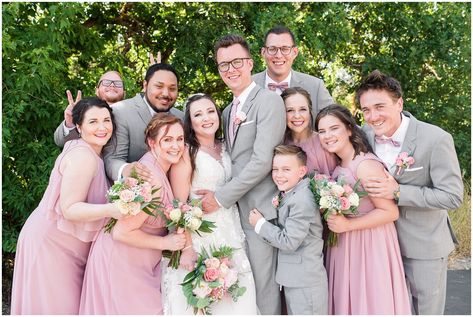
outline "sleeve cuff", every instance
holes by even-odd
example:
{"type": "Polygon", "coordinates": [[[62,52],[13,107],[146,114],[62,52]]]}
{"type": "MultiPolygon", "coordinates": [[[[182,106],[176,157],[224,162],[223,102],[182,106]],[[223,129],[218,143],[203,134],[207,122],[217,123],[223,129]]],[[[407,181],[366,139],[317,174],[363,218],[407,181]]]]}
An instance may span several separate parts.
{"type": "Polygon", "coordinates": [[[63,130],[64,136],[68,136],[71,130],[72,131],[74,128],[75,130],[75,127],[69,128],[66,126],[65,121],[63,121],[63,130]]]}
{"type": "Polygon", "coordinates": [[[266,221],[266,219],[264,218],[262,218],[258,220],[256,224],[254,229],[257,234],[259,234],[259,233],[261,229],[261,228],[266,221]]]}
{"type": "Polygon", "coordinates": [[[119,168],[116,181],[119,181],[122,177],[123,168],[124,170],[125,166],[129,164],[130,163],[126,163],[124,164],[119,168]]]}

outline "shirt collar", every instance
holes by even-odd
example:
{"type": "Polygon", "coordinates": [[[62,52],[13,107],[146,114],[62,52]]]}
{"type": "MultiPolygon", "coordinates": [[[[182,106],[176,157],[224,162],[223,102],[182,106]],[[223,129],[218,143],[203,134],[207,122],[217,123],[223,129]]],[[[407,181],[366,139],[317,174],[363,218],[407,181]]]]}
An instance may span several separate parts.
{"type": "MultiPolygon", "coordinates": [[[[280,82],[277,82],[274,80],[269,76],[267,70],[265,73],[265,83],[266,87],[264,88],[267,88],[269,83],[272,83],[279,84],[280,82]]],[[[287,77],[283,80],[281,82],[287,82],[289,86],[292,76],[292,71],[290,71],[287,77]]]]}
{"type": "Polygon", "coordinates": [[[144,94],[142,96],[144,102],[147,106],[150,112],[152,118],[155,114],[157,114],[156,110],[155,112],[154,110],[149,104],[144,94]]]}
{"type": "Polygon", "coordinates": [[[253,80],[252,82],[238,97],[234,96],[235,99],[236,97],[239,101],[239,108],[241,108],[244,104],[250,93],[256,85],[256,84],[253,80]]]}

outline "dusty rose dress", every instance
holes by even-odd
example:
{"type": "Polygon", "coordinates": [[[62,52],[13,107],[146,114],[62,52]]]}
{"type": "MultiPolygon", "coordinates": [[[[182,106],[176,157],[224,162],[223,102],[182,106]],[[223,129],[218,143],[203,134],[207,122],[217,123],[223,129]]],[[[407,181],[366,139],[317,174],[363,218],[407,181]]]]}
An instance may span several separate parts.
{"type": "MultiPolygon", "coordinates": [[[[338,245],[327,249],[326,266],[329,284],[329,314],[355,315],[360,314],[386,314],[390,315],[397,314],[409,315],[411,313],[402,260],[400,252],[396,230],[393,222],[391,222],[374,228],[351,231],[339,234],[338,245]]],[[[356,182],[356,171],[359,164],[363,161],[368,159],[380,161],[374,154],[357,155],[347,168],[337,166],[333,174],[334,179],[343,175],[348,183],[352,185],[356,182]]],[[[365,215],[375,208],[368,196],[361,199],[359,209],[359,216],[365,215]]]]}
{"type": "MultiPolygon", "coordinates": [[[[161,250],[140,248],[134,247],[112,239],[112,234],[101,231],[91,250],[85,275],[80,308],[80,314],[107,315],[136,314],[140,315],[147,314],[162,314],[163,309],[160,289],[161,279],[161,272],[160,263],[162,254],[161,250]]],[[[153,176],[161,180],[163,184],[160,191],[163,204],[171,203],[173,196],[169,183],[165,174],[151,154],[147,152],[139,161],[144,164],[153,172],[153,176]]],[[[163,236],[167,234],[164,221],[159,215],[155,217],[149,216],[140,229],[148,233],[163,236]]]]}
{"type": "Polygon", "coordinates": [[[309,173],[315,171],[315,170],[322,174],[331,175],[337,164],[336,157],[335,155],[324,150],[321,145],[318,135],[314,132],[311,137],[301,142],[296,143],[296,142],[291,141],[287,143],[291,145],[295,145],[300,147],[306,152],[307,156],[307,165],[309,173]]]}
{"type": "Polygon", "coordinates": [[[79,139],[67,142],[62,152],[57,158],[51,174],[48,186],[39,205],[28,218],[20,233],[17,245],[12,292],[11,314],[78,314],[79,310],[80,297],[85,267],[91,244],[105,223],[106,219],[89,222],[75,222],[67,220],[63,217],[59,202],[62,179],[59,167],[64,155],[75,148],[84,147],[90,150],[96,156],[97,173],[93,179],[88,192],[86,202],[99,204],[106,203],[105,195],[108,188],[108,182],[106,177],[102,160],[84,140],[79,139]]]}

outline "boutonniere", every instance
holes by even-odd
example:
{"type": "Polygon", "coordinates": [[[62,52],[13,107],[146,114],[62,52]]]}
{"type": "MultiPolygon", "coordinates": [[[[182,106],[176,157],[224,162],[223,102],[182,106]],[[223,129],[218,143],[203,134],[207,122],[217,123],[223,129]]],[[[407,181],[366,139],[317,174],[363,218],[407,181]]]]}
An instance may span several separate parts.
{"type": "Polygon", "coordinates": [[[405,169],[409,167],[413,164],[415,163],[415,159],[412,156],[412,154],[408,154],[407,152],[401,152],[396,159],[395,164],[398,168],[396,175],[399,175],[402,169],[405,169]]]}
{"type": "Polygon", "coordinates": [[[272,200],[272,204],[275,209],[277,209],[279,206],[282,199],[282,195],[280,192],[279,194],[273,197],[272,200]]]}
{"type": "Polygon", "coordinates": [[[234,123],[235,125],[239,125],[247,119],[246,113],[245,113],[242,111],[237,111],[237,112],[234,119],[234,123]]]}

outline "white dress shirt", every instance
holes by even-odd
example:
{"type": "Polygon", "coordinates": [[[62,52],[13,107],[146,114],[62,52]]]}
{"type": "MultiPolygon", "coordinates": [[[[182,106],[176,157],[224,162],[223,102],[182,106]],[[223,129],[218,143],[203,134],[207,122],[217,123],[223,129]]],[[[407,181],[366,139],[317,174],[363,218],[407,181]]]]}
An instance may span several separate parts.
{"type": "MultiPolygon", "coordinates": [[[[408,129],[410,119],[408,117],[401,113],[401,124],[395,132],[391,137],[392,140],[399,142],[400,146],[398,147],[394,146],[391,142],[383,143],[385,144],[379,143],[375,143],[375,153],[386,165],[390,171],[395,164],[396,159],[399,154],[408,129]]],[[[384,134],[381,138],[388,138],[384,134]]]]}

